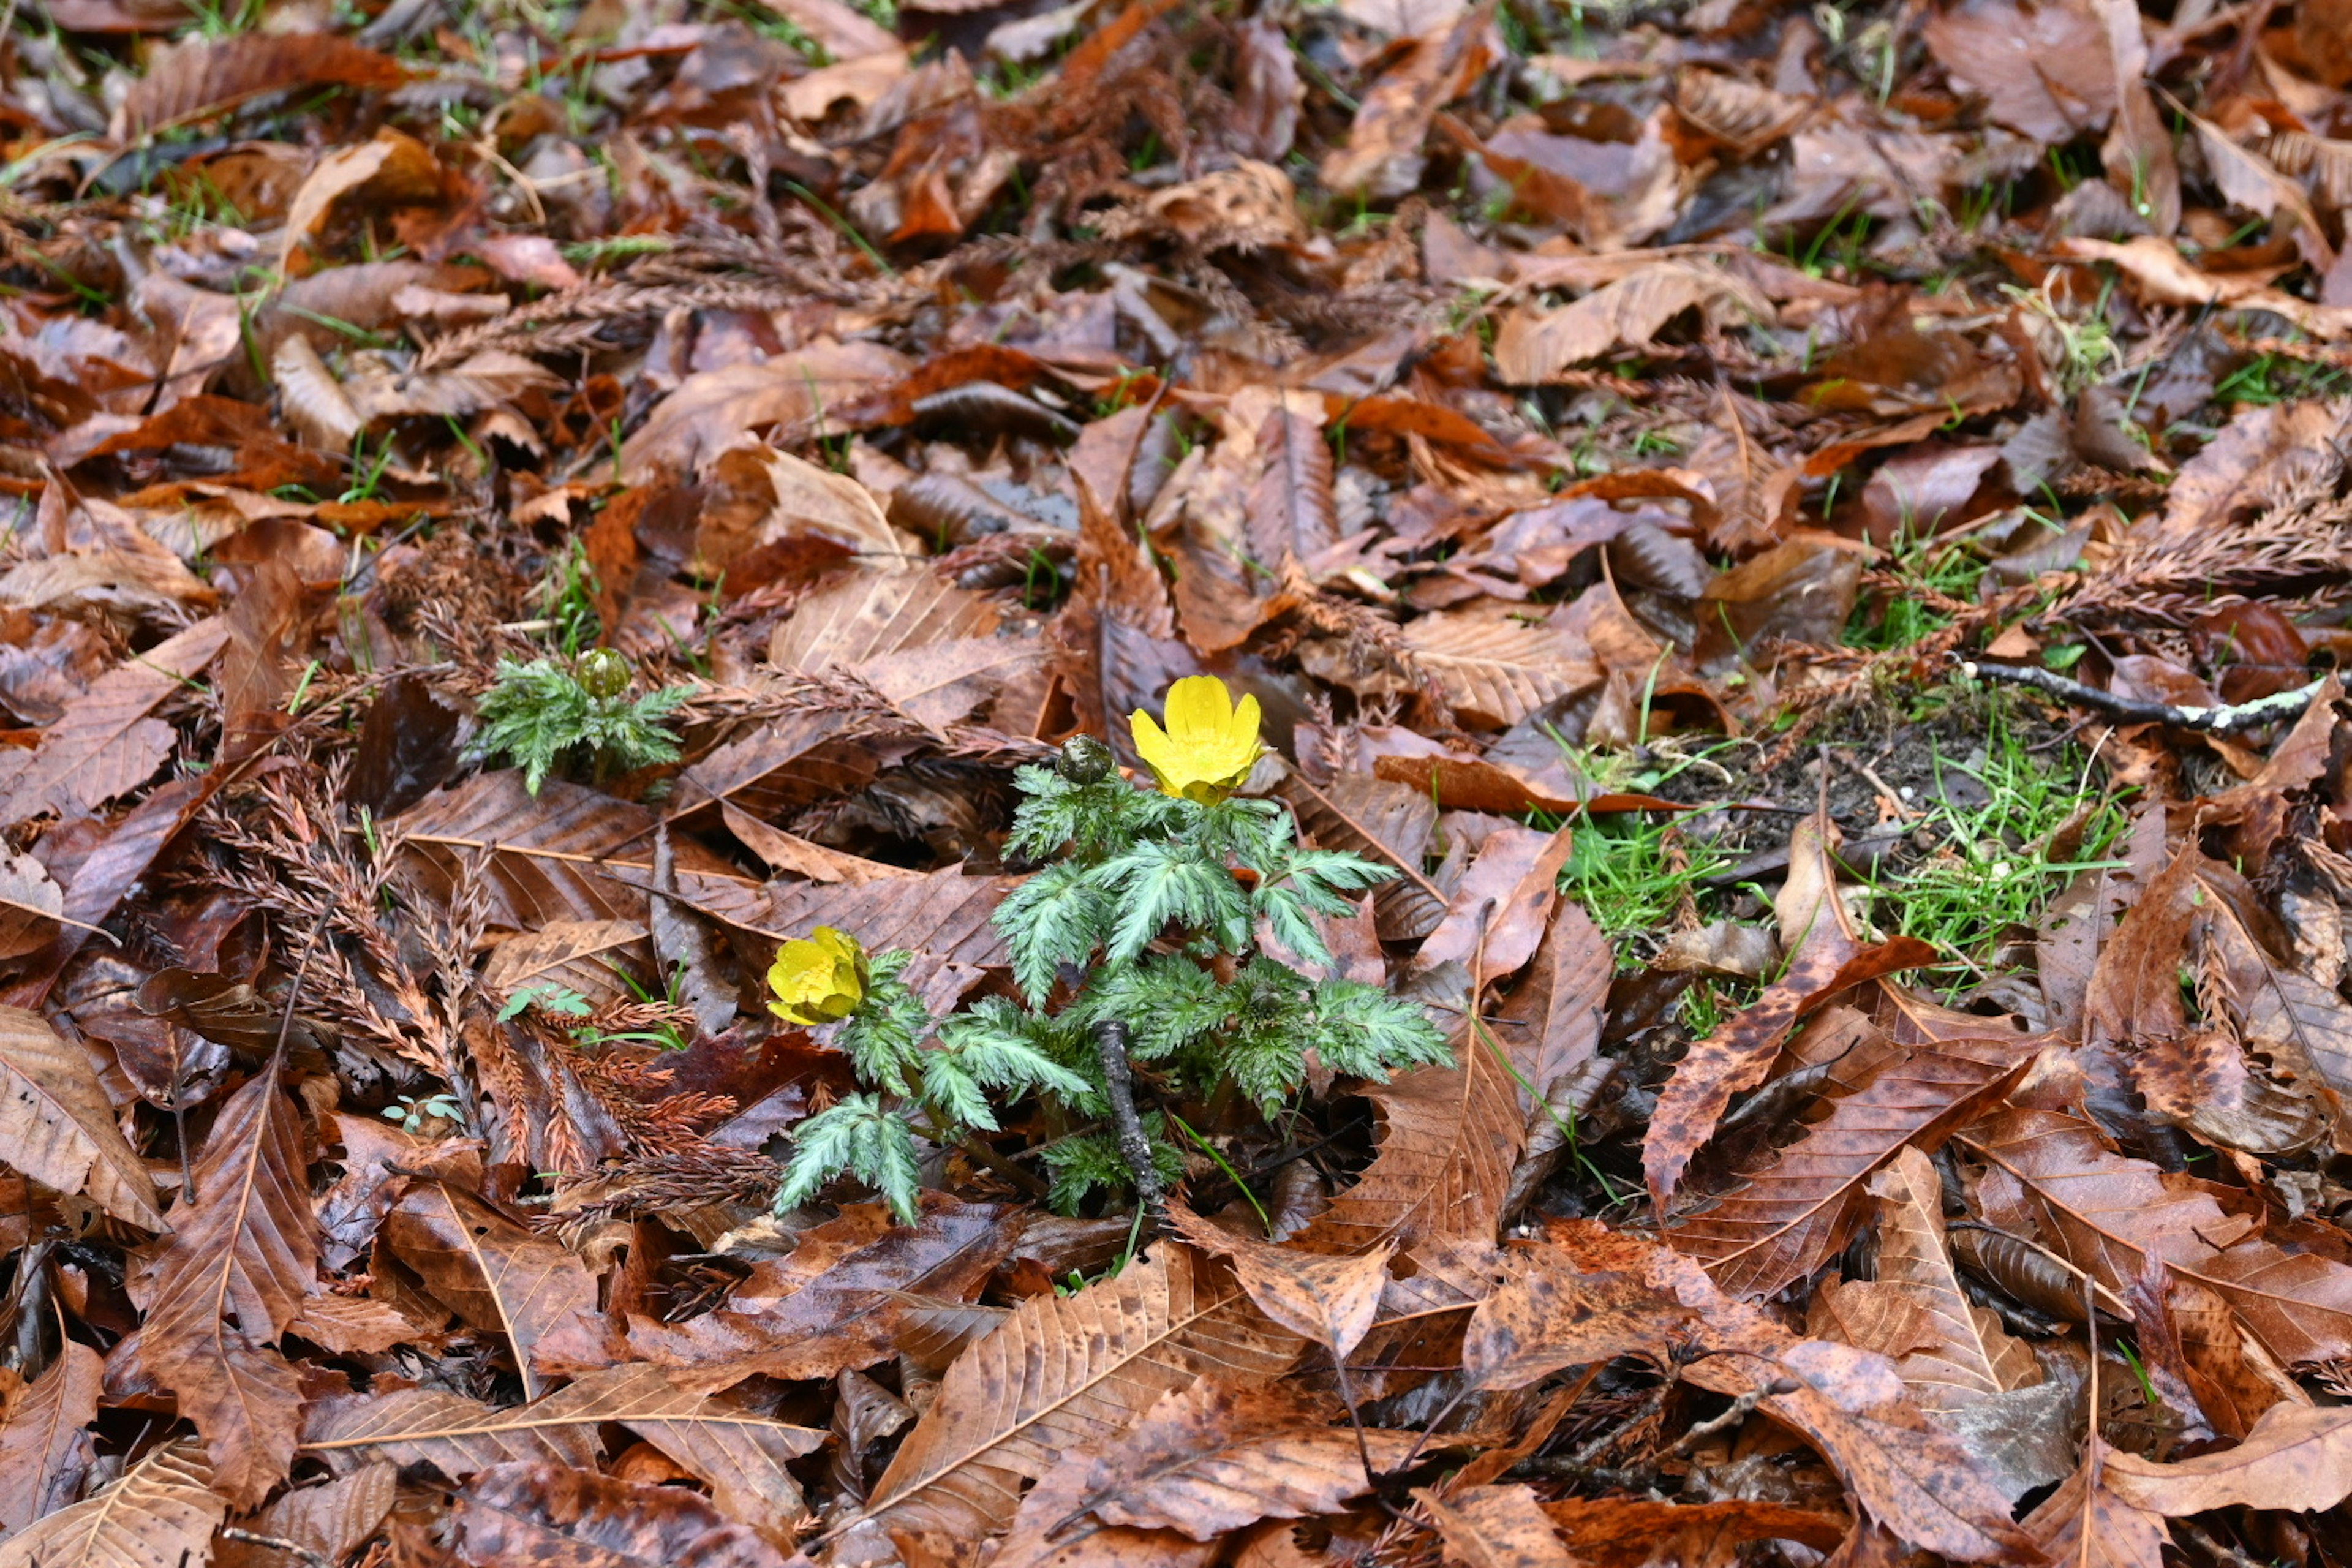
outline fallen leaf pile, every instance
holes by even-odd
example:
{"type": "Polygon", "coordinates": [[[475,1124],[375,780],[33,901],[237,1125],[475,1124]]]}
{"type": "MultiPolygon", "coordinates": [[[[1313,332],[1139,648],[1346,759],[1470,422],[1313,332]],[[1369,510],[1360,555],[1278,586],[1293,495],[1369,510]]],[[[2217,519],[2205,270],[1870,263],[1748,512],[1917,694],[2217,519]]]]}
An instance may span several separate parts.
{"type": "Polygon", "coordinates": [[[2333,670],[2352,645],[2352,5],[2344,0],[14,0],[0,41],[0,1566],[1339,1568],[2352,1564],[2352,706],[2333,670]],[[1278,799],[1309,841],[1393,869],[1350,917],[1318,917],[1329,971],[1425,1007],[1453,1059],[1364,1084],[1318,1062],[1280,1116],[1136,1068],[1135,1095],[1185,1153],[1164,1205],[1051,1202],[1051,1133],[1022,1101],[923,1160],[916,1224],[850,1178],[778,1213],[794,1130],[859,1087],[829,1033],[886,951],[933,1014],[1014,990],[999,909],[1037,865],[1006,850],[1016,775],[1086,734],[1140,784],[1278,799]],[[1254,700],[1227,734],[1129,728],[1199,674],[1254,700]],[[780,946],[845,931],[793,1009],[767,1005],[780,946]]]}

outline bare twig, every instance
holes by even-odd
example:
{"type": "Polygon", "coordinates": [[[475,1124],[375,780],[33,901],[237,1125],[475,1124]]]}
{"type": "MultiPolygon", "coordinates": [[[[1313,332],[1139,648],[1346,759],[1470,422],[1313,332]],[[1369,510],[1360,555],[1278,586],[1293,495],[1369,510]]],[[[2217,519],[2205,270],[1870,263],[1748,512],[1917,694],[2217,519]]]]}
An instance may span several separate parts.
{"type": "Polygon", "coordinates": [[[2126,697],[2079,682],[2043,668],[1962,661],[1959,668],[1966,676],[1990,682],[2023,686],[2126,722],[2148,722],[2206,734],[2233,734],[2300,717],[2324,682],[2319,679],[2295,689],[2233,705],[2185,707],[2126,697]]]}
{"type": "Polygon", "coordinates": [[[1142,1208],[1156,1218],[1161,1208],[1164,1190],[1135,1103],[1132,1069],[1128,1052],[1126,1026],[1118,1020],[1105,1019],[1092,1026],[1121,1152],[1129,1167],[1142,1208]]]}

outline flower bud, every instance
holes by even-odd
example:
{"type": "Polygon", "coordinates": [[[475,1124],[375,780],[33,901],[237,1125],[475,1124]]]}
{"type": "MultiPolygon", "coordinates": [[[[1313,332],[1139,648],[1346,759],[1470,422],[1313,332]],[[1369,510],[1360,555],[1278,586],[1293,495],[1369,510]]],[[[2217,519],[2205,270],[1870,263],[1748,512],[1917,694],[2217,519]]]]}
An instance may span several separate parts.
{"type": "Polygon", "coordinates": [[[1108,746],[1096,737],[1082,733],[1070,738],[1061,747],[1056,767],[1062,777],[1069,782],[1082,785],[1098,783],[1110,776],[1115,767],[1115,758],[1108,746]]]}
{"type": "Polygon", "coordinates": [[[575,668],[576,678],[584,689],[599,700],[610,700],[626,693],[634,679],[634,669],[626,656],[612,648],[597,648],[588,652],[578,660],[575,668]]]}

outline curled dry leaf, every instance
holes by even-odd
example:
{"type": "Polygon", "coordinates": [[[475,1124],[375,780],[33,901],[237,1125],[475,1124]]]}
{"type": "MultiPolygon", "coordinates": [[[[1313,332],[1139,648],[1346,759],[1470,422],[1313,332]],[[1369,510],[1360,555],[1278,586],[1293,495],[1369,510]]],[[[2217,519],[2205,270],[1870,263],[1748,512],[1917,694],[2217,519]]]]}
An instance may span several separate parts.
{"type": "Polygon", "coordinates": [[[482,1470],[457,1496],[454,1514],[456,1551],[463,1561],[478,1568],[521,1562],[566,1562],[612,1568],[636,1565],[650,1568],[689,1563],[699,1568],[787,1568],[787,1556],[758,1531],[725,1519],[712,1504],[688,1491],[622,1480],[589,1470],[523,1460],[482,1470]]]}
{"type": "Polygon", "coordinates": [[[1516,1258],[1507,1276],[1473,1311],[1463,1345],[1463,1372],[1476,1386],[1498,1391],[1523,1387],[1563,1368],[1637,1354],[1663,1363],[1673,1342],[1693,1329],[1694,1313],[1629,1274],[1585,1271],[1559,1249],[1545,1247],[1516,1258]]]}
{"type": "Polygon", "coordinates": [[[1771,301],[1738,274],[1694,261],[1655,261],[1601,287],[1570,306],[1548,312],[1523,305],[1507,316],[1495,342],[1496,374],[1509,385],[1536,385],[1564,380],[1575,366],[1622,350],[1652,350],[1656,334],[1685,310],[1696,310],[1709,331],[1772,324],[1778,318],[1771,301]]]}
{"type": "Polygon", "coordinates": [[[1185,1240],[1231,1263],[1237,1281],[1264,1313],[1279,1325],[1331,1350],[1336,1357],[1349,1355],[1370,1330],[1377,1315],[1393,1243],[1354,1257],[1328,1257],[1303,1253],[1220,1228],[1175,1202],[1169,1205],[1170,1223],[1185,1240]]]}
{"type": "Polygon", "coordinates": [[[2106,1489],[2126,1504],[2171,1518],[2234,1507],[2296,1511],[2326,1511],[2352,1493],[2352,1410],[2282,1403],[2266,1411],[2242,1442],[2231,1449],[2167,1463],[2123,1453],[2107,1455],[2103,1477],[2106,1489]]]}
{"type": "Polygon", "coordinates": [[[677,1369],[680,1385],[709,1389],[723,1388],[759,1373],[783,1379],[827,1378],[884,1361],[906,1337],[904,1319],[913,1301],[958,1303],[979,1293],[993,1270],[1012,1254],[1021,1229],[1017,1215],[1000,1205],[940,1204],[929,1206],[914,1226],[896,1226],[820,1266],[806,1239],[793,1258],[757,1266],[721,1308],[675,1325],[636,1318],[628,1329],[631,1346],[650,1359],[677,1369]]]}

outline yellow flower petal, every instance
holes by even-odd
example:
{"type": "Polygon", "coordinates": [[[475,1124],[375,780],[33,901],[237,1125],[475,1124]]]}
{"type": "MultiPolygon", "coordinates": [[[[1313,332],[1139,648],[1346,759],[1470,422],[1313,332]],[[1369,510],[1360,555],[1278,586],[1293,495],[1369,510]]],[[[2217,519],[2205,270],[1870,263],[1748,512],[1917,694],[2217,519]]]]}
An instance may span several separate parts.
{"type": "Polygon", "coordinates": [[[1173,683],[1166,698],[1166,730],[1139,710],[1130,719],[1137,752],[1151,769],[1162,793],[1213,805],[1245,781],[1262,751],[1258,737],[1260,710],[1255,697],[1244,697],[1237,708],[1223,681],[1213,677],[1190,677],[1173,683]]]}
{"type": "Polygon", "coordinates": [[[836,929],[818,927],[808,939],[796,939],[783,942],[767,975],[772,994],[771,1011],[789,1021],[811,1027],[849,1016],[863,1000],[866,985],[864,952],[855,938],[836,929]]]}

